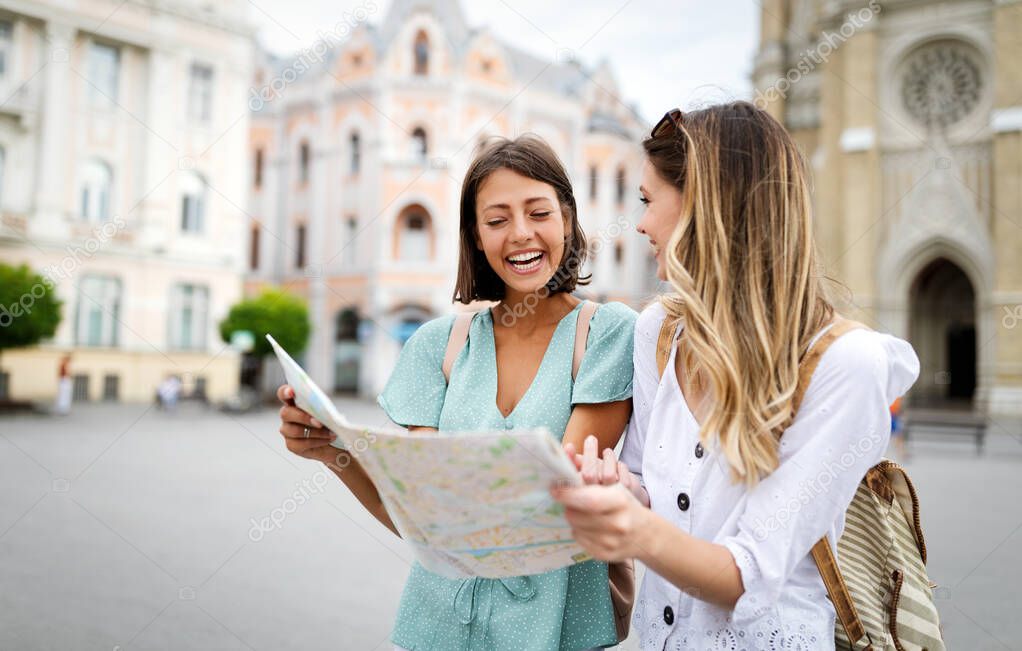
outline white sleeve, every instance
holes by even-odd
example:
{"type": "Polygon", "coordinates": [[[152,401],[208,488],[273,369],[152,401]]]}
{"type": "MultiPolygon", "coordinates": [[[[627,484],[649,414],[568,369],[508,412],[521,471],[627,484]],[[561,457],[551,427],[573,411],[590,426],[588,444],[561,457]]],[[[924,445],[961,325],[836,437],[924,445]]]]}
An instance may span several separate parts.
{"type": "Polygon", "coordinates": [[[775,602],[796,565],[809,554],[812,546],[835,526],[850,503],[862,477],[885,454],[890,434],[889,405],[909,388],[918,375],[919,363],[910,345],[893,337],[867,331],[854,331],[838,339],[824,355],[813,376],[796,419],[780,439],[780,466],[748,493],[745,509],[738,519],[738,533],[721,541],[731,552],[740,571],[745,591],[733,610],[736,620],[760,615],[775,602]]]}
{"type": "Polygon", "coordinates": [[[620,459],[642,481],[642,464],[643,450],[652,409],[660,381],[657,367],[656,348],[660,328],[666,314],[659,302],[645,308],[636,321],[633,352],[633,411],[625,435],[620,459]]]}

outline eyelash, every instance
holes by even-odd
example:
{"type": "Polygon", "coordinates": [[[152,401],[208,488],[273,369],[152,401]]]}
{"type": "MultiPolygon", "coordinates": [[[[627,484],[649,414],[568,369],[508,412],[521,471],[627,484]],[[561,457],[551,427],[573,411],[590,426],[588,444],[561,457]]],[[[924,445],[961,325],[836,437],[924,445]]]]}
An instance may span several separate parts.
{"type": "MultiPolygon", "coordinates": [[[[505,219],[497,219],[495,220],[487,221],[486,225],[491,227],[500,225],[506,221],[505,219]]],[[[552,213],[549,211],[545,211],[540,213],[534,213],[531,217],[539,218],[543,218],[547,217],[552,213]]]]}
{"type": "Polygon", "coordinates": [[[650,203],[649,199],[641,195],[639,199],[642,204],[647,205],[650,203]]]}

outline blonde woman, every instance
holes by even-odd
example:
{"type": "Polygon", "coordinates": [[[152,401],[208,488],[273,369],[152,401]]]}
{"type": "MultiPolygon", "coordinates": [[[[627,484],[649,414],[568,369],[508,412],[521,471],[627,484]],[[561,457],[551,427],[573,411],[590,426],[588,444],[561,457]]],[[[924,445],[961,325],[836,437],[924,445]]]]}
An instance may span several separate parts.
{"type": "Polygon", "coordinates": [[[907,342],[868,330],[854,330],[837,339],[822,357],[793,421],[791,413],[801,357],[837,318],[821,287],[812,229],[808,173],[796,145],[779,123],[750,103],[736,102],[689,113],[670,111],[644,143],[647,156],[640,191],[647,208],[637,230],[651,240],[660,278],[670,282],[673,293],[645,310],[637,320],[634,347],[634,411],[619,463],[609,449],[597,460],[596,442],[587,440],[581,464],[587,482],[605,484],[555,490],[580,543],[596,558],[610,561],[637,557],[649,567],[633,619],[644,649],[833,649],[835,614],[809,550],[826,533],[834,542],[843,530],[845,510],[866,470],[881,458],[890,434],[889,404],[908,389],[918,375],[918,360],[907,342]],[[673,340],[665,373],[658,375],[656,343],[665,319],[673,340]]]}

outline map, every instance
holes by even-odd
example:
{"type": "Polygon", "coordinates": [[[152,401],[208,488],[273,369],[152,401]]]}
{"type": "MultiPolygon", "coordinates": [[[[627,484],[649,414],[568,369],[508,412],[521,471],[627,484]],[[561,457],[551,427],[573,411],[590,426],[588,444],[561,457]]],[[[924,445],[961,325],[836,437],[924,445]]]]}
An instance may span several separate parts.
{"type": "Polygon", "coordinates": [[[348,449],[339,430],[351,428],[344,416],[340,414],[328,396],[316,385],[302,368],[276,341],[270,334],[266,336],[283,368],[288,383],[293,389],[295,393],[295,405],[313,416],[332,431],[338,434],[338,439],[330,444],[341,449],[348,449]]]}
{"type": "Polygon", "coordinates": [[[549,487],[555,483],[580,484],[578,473],[551,434],[543,428],[512,431],[429,433],[351,425],[301,367],[267,334],[295,394],[295,403],[339,436],[333,445],[347,450],[361,464],[377,488],[391,518],[403,539],[413,547],[417,558],[426,569],[451,578],[473,577],[499,578],[541,573],[591,559],[573,539],[561,506],[549,496],[549,487]]]}

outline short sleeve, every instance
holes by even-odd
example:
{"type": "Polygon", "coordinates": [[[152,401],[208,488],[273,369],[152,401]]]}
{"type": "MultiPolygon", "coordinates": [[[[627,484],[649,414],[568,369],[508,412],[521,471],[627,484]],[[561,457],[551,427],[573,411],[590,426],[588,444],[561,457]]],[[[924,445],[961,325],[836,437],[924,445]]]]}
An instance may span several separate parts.
{"type": "Polygon", "coordinates": [[[406,342],[384,389],[377,401],[394,423],[406,427],[416,426],[438,428],[447,386],[442,367],[443,360],[452,325],[455,317],[451,315],[429,321],[416,330],[406,342]]]}
{"type": "Polygon", "coordinates": [[[658,372],[656,356],[659,331],[667,313],[658,301],[645,309],[637,319],[634,329],[633,377],[633,411],[627,428],[621,453],[621,460],[642,482],[642,462],[647,430],[654,403],[661,379],[658,372]]]}
{"type": "Polygon", "coordinates": [[[731,551],[742,577],[744,592],[733,610],[737,621],[758,616],[775,602],[796,565],[808,555],[813,545],[826,534],[839,534],[835,527],[841,520],[865,472],[882,458],[890,436],[889,404],[908,389],[918,376],[919,363],[910,345],[891,336],[866,331],[853,331],[838,339],[825,353],[811,380],[802,407],[780,441],[780,466],[748,493],[745,507],[738,519],[738,532],[720,542],[731,551]]]}
{"type": "Polygon", "coordinates": [[[632,369],[634,326],[637,316],[634,310],[621,303],[612,302],[599,306],[591,320],[586,350],[578,371],[572,390],[571,404],[594,404],[612,402],[626,399],[632,396],[632,369]]]}

